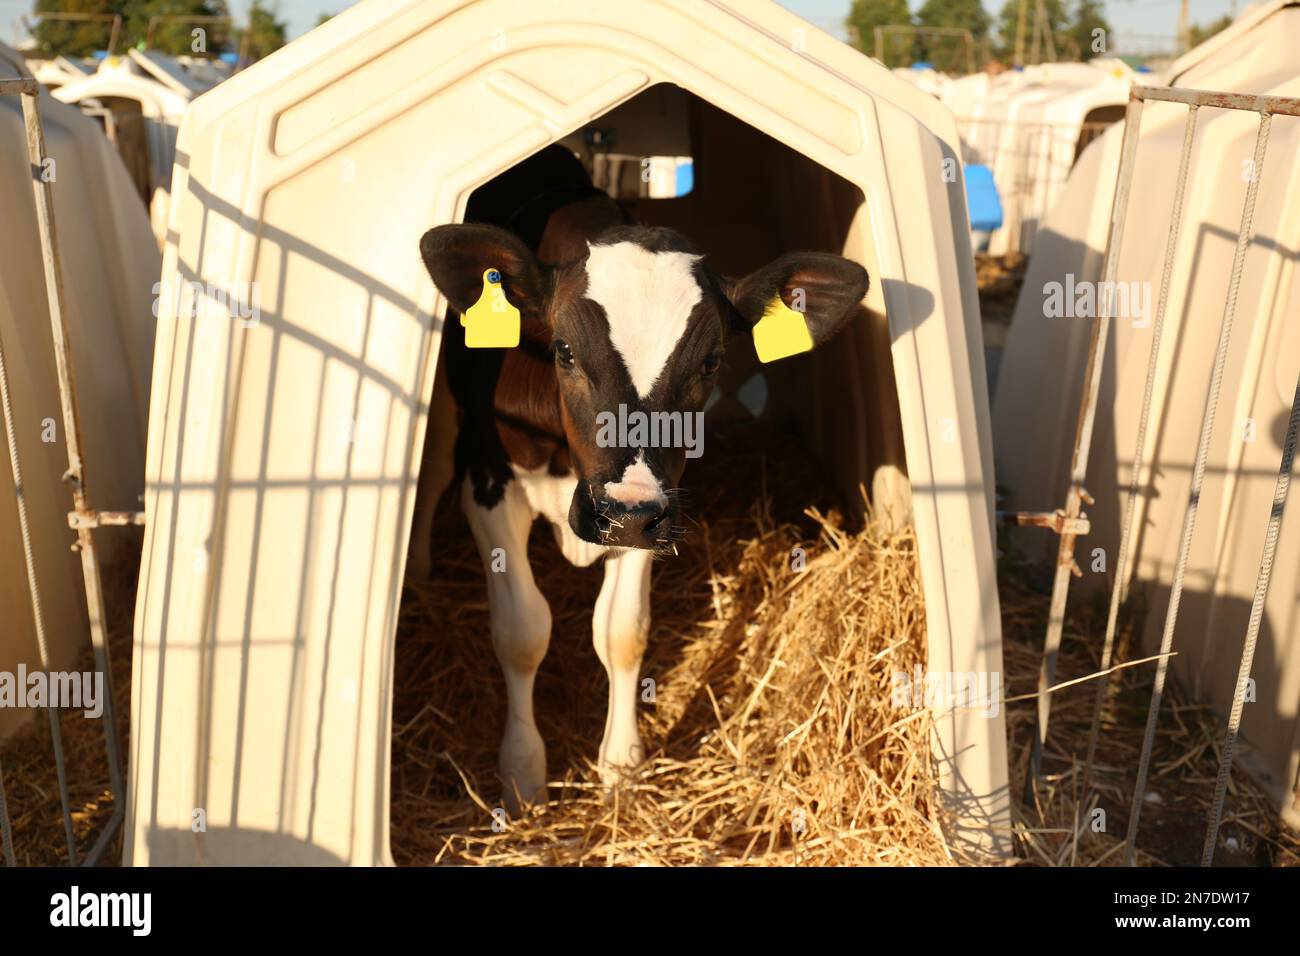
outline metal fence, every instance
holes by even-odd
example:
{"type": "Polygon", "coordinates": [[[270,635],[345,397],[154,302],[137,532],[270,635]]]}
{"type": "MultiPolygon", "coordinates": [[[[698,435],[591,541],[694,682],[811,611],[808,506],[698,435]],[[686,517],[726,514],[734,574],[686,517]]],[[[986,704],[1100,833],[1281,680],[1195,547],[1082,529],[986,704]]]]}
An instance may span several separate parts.
{"type": "Polygon", "coordinates": [[[904,61],[903,65],[910,65],[918,43],[925,45],[928,57],[939,51],[931,46],[936,38],[946,38],[959,41],[938,64],[946,72],[963,72],[970,74],[976,73],[975,41],[970,30],[956,27],[922,27],[907,25],[889,25],[874,27],[874,40],[875,58],[884,64],[889,51],[899,51],[904,61]],[[905,38],[901,45],[895,40],[891,47],[886,47],[886,38],[896,38],[901,36],[905,38]]]}
{"type": "MultiPolygon", "coordinates": [[[[40,85],[32,78],[0,80],[0,96],[16,95],[21,98],[56,366],[68,464],[64,478],[69,482],[73,504],[68,523],[76,532],[86,596],[95,671],[102,675],[104,690],[103,726],[111,789],[115,800],[111,817],[84,858],[79,862],[68,790],[68,782],[58,712],[51,694],[47,709],[70,865],[98,863],[121,824],[125,813],[122,763],[118,745],[102,583],[93,530],[101,526],[144,523],[142,512],[97,512],[90,504],[66,319],[64,290],[51,183],[41,172],[45,169],[46,147],[39,105],[40,85]]],[[[32,534],[25,497],[4,347],[0,340],[0,399],[16,496],[16,504],[26,575],[42,669],[49,678],[50,656],[42,612],[41,591],[33,563],[32,534]]],[[[4,793],[3,772],[0,767],[0,841],[7,866],[16,866],[12,829],[4,793]]]]}
{"type": "Polygon", "coordinates": [[[962,147],[963,165],[980,164],[990,168],[998,189],[1003,208],[1003,237],[989,249],[994,254],[1030,254],[1040,222],[1055,203],[1083,149],[1117,120],[1119,116],[1106,120],[1086,120],[1078,123],[1024,121],[1001,118],[957,118],[962,147]]]}
{"type": "MultiPolygon", "coordinates": [[[[1142,403],[1125,507],[1115,579],[1112,587],[1084,771],[1083,795],[1087,802],[1107,675],[1112,665],[1119,611],[1127,596],[1135,504],[1142,493],[1140,475],[1173,266],[1180,231],[1193,142],[1199,111],[1206,108],[1251,111],[1259,114],[1251,177],[1245,196],[1218,341],[1199,434],[1195,463],[1158,655],[1126,835],[1126,862],[1132,866],[1157,725],[1210,447],[1247,250],[1251,242],[1256,202],[1274,115],[1300,117],[1300,98],[1133,86],[1130,97],[1103,269],[1103,289],[1115,287],[1136,160],[1144,102],[1158,100],[1188,107],[1142,403]]],[[[1092,501],[1084,487],[1108,334],[1115,315],[1115,297],[1106,297],[1092,328],[1065,506],[1053,513],[1006,515],[1006,521],[1050,527],[1060,535],[1044,650],[1039,674],[1037,719],[1025,794],[1032,802],[1050,719],[1051,695],[1071,578],[1077,573],[1074,554],[1075,540],[1090,529],[1082,506],[1092,501]]],[[[1300,418],[1300,384],[1297,380],[1264,545],[1202,853],[1202,866],[1212,864],[1237,739],[1292,470],[1300,418]]]]}

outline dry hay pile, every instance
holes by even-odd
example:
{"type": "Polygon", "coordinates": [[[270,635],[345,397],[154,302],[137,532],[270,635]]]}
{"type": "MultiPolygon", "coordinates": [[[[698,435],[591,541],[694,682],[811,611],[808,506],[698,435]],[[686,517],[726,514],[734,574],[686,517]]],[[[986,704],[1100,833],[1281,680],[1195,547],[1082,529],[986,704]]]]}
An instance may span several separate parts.
{"type": "Polygon", "coordinates": [[[410,588],[399,628],[393,772],[392,848],[402,864],[633,865],[943,864],[956,861],[943,836],[929,758],[927,718],[891,705],[891,674],[924,664],[924,616],[912,533],[888,534],[874,523],[854,534],[818,510],[798,513],[816,490],[815,477],[790,473],[802,452],[768,442],[767,455],[781,458],[781,488],[765,487],[762,451],[727,444],[724,472],[687,471],[686,482],[694,491],[687,515],[699,522],[674,557],[656,564],[653,583],[653,625],[642,677],[654,681],[653,701],[639,704],[647,761],[635,778],[607,794],[591,766],[605,720],[606,678],[591,646],[590,617],[601,571],[573,569],[560,557],[547,528],[537,526],[529,549],[539,586],[552,605],[555,631],[537,682],[536,712],[548,753],[551,802],[503,825],[493,817],[500,790],[494,767],[503,714],[503,682],[491,650],[481,566],[471,540],[458,519],[437,536],[433,584],[410,588]],[[789,516],[773,514],[774,500],[795,508],[789,516]],[[797,546],[803,549],[807,569],[795,572],[797,546]]]}

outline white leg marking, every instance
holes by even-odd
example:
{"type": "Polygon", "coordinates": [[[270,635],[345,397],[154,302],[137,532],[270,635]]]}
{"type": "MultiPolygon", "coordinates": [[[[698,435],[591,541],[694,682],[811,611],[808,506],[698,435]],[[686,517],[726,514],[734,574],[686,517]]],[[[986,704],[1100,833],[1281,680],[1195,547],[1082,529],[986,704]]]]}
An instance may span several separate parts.
{"type": "Polygon", "coordinates": [[[546,762],[544,744],[534,722],[533,689],[536,672],[548,648],[552,621],[549,606],[535,583],[527,555],[528,533],[535,516],[518,481],[507,484],[503,500],[489,510],[475,503],[468,477],[462,488],[462,503],[485,567],[494,650],[504,672],[508,701],[507,718],[499,753],[499,767],[505,807],[512,813],[518,813],[521,802],[546,801],[546,762]],[[502,548],[505,569],[500,571],[502,555],[493,552],[502,548]]]}
{"type": "Polygon", "coordinates": [[[609,678],[609,696],[606,726],[599,753],[599,763],[602,779],[607,785],[616,782],[623,770],[637,766],[645,757],[637,726],[640,669],[650,626],[651,551],[637,550],[612,551],[605,561],[604,578],[593,612],[593,644],[609,678]]]}

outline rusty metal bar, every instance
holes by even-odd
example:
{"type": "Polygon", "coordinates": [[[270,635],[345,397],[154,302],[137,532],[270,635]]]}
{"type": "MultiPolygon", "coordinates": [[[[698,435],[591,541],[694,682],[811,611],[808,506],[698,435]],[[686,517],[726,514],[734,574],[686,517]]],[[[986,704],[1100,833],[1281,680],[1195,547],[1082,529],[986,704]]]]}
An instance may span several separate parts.
{"type": "MultiPolygon", "coordinates": [[[[5,436],[9,446],[9,458],[16,467],[18,459],[16,443],[14,439],[13,409],[9,402],[9,374],[4,363],[4,341],[0,338],[0,392],[3,396],[5,412],[5,436]]],[[[18,866],[13,851],[13,827],[9,820],[9,802],[5,799],[4,780],[4,769],[0,766],[0,846],[4,850],[5,866],[18,866]]],[[[39,87],[34,79],[23,77],[15,79],[0,79],[0,96],[34,94],[39,87]]],[[[62,766],[60,762],[59,794],[64,810],[65,836],[70,836],[70,817],[68,811],[68,789],[61,774],[62,766]]],[[[17,505],[19,528],[26,527],[27,503],[19,490],[17,505]]],[[[62,749],[62,739],[57,734],[57,722],[55,722],[56,753],[62,749]]],[[[45,650],[41,642],[44,633],[38,630],[38,648],[45,650]]],[[[75,853],[75,844],[70,844],[69,853],[75,853]]],[[[15,482],[13,487],[20,490],[23,484],[15,482]]],[[[38,627],[43,627],[43,619],[38,617],[38,627]]],[[[29,588],[32,579],[29,573],[29,588]]]]}
{"type": "Polygon", "coordinates": [[[91,528],[113,526],[143,526],[146,522],[145,512],[105,511],[97,511],[90,509],[83,512],[74,511],[69,513],[68,518],[69,526],[74,529],[91,528]]]}
{"type": "Polygon", "coordinates": [[[1040,527],[1049,529],[1058,534],[1070,533],[1079,536],[1089,533],[1091,528],[1090,521],[1085,517],[1070,518],[1061,509],[1051,512],[997,512],[997,518],[1001,523],[1026,527],[1040,527]]]}
{"type": "Polygon", "coordinates": [[[1265,541],[1232,704],[1222,752],[1214,796],[1202,854],[1202,867],[1212,866],[1236,743],[1239,733],[1246,689],[1250,676],[1266,599],[1270,584],[1273,564],[1281,522],[1288,494],[1300,423],[1300,376],[1298,378],[1285,438],[1279,472],[1265,537],[1265,541]]]}
{"type": "MultiPolygon", "coordinates": [[[[41,668],[48,680],[50,669],[50,655],[39,584],[34,561],[30,523],[17,439],[17,429],[10,391],[8,371],[3,342],[0,336],[0,399],[13,481],[16,507],[24,564],[41,668]]],[[[51,696],[46,707],[56,765],[57,782],[63,818],[69,865],[77,866],[77,856],[58,710],[51,696]]],[[[39,180],[40,163],[35,163],[31,171],[34,178],[39,180]]],[[[34,98],[34,94],[23,93],[24,106],[29,95],[34,98]]]]}
{"type": "Polygon", "coordinates": [[[1099,730],[1101,711],[1108,682],[1107,672],[1111,665],[1120,607],[1126,598],[1132,529],[1136,503],[1140,494],[1147,431],[1170,288],[1173,266],[1183,219],[1185,193],[1199,108],[1193,104],[1188,112],[1173,205],[1172,220],[1164,256],[1160,289],[1154,325],[1127,499],[1112,590],[1100,667],[1102,676],[1097,683],[1083,775],[1082,791],[1087,799],[1099,730]]]}
{"type": "MultiPolygon", "coordinates": [[[[73,381],[61,265],[51,183],[40,175],[46,154],[43,126],[39,106],[39,86],[31,79],[19,84],[11,82],[0,84],[0,93],[20,92],[27,140],[34,199],[41,245],[50,322],[60,394],[68,467],[64,476],[70,483],[75,513],[94,514],[88,499],[78,405],[73,381]]],[[[103,725],[110,780],[115,800],[114,811],[84,863],[91,866],[99,860],[125,815],[125,787],[117,738],[111,667],[107,642],[102,584],[95,544],[90,527],[77,527],[79,547],[95,665],[104,678],[105,693],[103,725]]],[[[20,515],[25,527],[26,519],[19,465],[8,398],[7,377],[0,371],[0,384],[4,384],[7,427],[20,515]]],[[[30,540],[24,532],[29,579],[39,636],[43,627],[39,604],[39,592],[30,553],[30,540]]],[[[55,739],[55,756],[62,789],[65,770],[56,719],[50,710],[55,739]]],[[[70,861],[75,864],[75,846],[64,792],[65,823],[68,832],[70,861]]],[[[42,646],[43,664],[48,671],[48,655],[42,646]]]]}
{"type": "MultiPolygon", "coordinates": [[[[1195,526],[1233,322],[1235,317],[1246,251],[1250,243],[1254,212],[1272,120],[1272,112],[1262,112],[1255,145],[1253,175],[1248,185],[1236,246],[1230,281],[1198,445],[1188,505],[1184,518],[1179,550],[1171,585],[1171,591],[1160,648],[1160,655],[1169,655],[1180,606],[1183,586],[1195,526]]],[[[1157,721],[1168,669],[1169,656],[1162,656],[1157,665],[1128,825],[1125,854],[1127,865],[1133,865],[1136,839],[1148,775],[1157,721]]],[[[1217,98],[1228,94],[1208,94],[1217,98]]],[[[1295,115],[1300,115],[1299,104],[1295,115]]]]}
{"type": "Polygon", "coordinates": [[[1131,94],[1134,98],[1179,103],[1186,105],[1240,110],[1279,115],[1300,116],[1300,98],[1279,96],[1223,92],[1170,87],[1133,86],[1131,94]]]}
{"type": "MultiPolygon", "coordinates": [[[[75,388],[66,319],[60,250],[58,244],[51,183],[34,172],[42,167],[46,153],[38,96],[34,92],[21,98],[33,171],[33,188],[42,247],[47,295],[60,392],[68,467],[64,477],[70,482],[75,510],[80,513],[91,512],[83,459],[79,409],[75,388]]],[[[114,810],[98,842],[85,861],[92,866],[107,846],[108,839],[121,823],[125,814],[125,788],[116,730],[115,707],[106,630],[106,619],[100,569],[93,536],[89,528],[81,527],[77,531],[95,666],[104,676],[105,702],[102,716],[111,786],[114,794],[114,810]]]]}
{"type": "MultiPolygon", "coordinates": [[[[1067,531],[1060,538],[1044,649],[1038,681],[1038,707],[1035,731],[1025,786],[1025,802],[1032,804],[1050,717],[1051,697],[1049,690],[1055,682],[1056,660],[1061,641],[1070,579],[1075,568],[1074,549],[1076,535],[1067,531]]],[[[1087,493],[1084,489],[1106,346],[1115,298],[1107,295],[1104,306],[1093,323],[1077,423],[1069,487],[1063,513],[1066,519],[1078,518],[1087,493]]],[[[1135,164],[1143,104],[1135,95],[1128,103],[1118,179],[1114,196],[1105,255],[1104,288],[1114,288],[1135,164]]]]}
{"type": "Polygon", "coordinates": [[[0,79],[0,95],[11,95],[36,94],[39,90],[39,84],[34,78],[28,77],[0,79]]]}

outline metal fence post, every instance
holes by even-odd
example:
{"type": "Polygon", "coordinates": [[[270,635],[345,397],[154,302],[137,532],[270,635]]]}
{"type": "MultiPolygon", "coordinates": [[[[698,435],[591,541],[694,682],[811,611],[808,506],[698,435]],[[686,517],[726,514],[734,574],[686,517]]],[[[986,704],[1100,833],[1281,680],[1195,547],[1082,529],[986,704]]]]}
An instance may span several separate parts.
{"type": "MultiPolygon", "coordinates": [[[[1256,200],[1274,114],[1300,117],[1300,98],[1245,94],[1175,88],[1132,87],[1103,269],[1104,289],[1114,289],[1128,198],[1135,166],[1142,104],[1149,100],[1183,104],[1189,108],[1162,273],[1160,293],[1121,535],[1119,558],[1112,590],[1084,771],[1083,800],[1087,800],[1106,683],[1105,675],[1111,668],[1119,610],[1127,596],[1133,519],[1139,493],[1154,383],[1189,170],[1192,147],[1199,110],[1204,107],[1251,111],[1260,117],[1253,158],[1253,176],[1248,184],[1197,448],[1195,464],[1156,667],[1126,835],[1126,862],[1133,866],[1142,807],[1184,581],[1245,262],[1251,238],[1256,200]]],[[[1038,718],[1025,795],[1031,803],[1050,714],[1050,688],[1053,684],[1073,561],[1074,538],[1089,529],[1079,513],[1090,448],[1103,355],[1112,309],[1112,297],[1105,296],[1106,304],[1093,326],[1071,468],[1071,482],[1064,508],[1050,514],[1032,513],[1001,515],[1004,521],[1054,528],[1061,536],[1039,684],[1038,718]]],[[[1230,717],[1203,852],[1203,866],[1211,863],[1241,718],[1243,689],[1250,673],[1292,467],[1300,415],[1299,383],[1287,435],[1230,717]]]]}
{"type": "MultiPolygon", "coordinates": [[[[52,337],[61,402],[68,467],[65,477],[70,483],[74,508],[68,520],[77,533],[95,665],[104,678],[105,699],[102,717],[111,786],[115,797],[113,814],[83,863],[91,866],[99,860],[125,815],[123,774],[116,732],[114,699],[100,570],[92,529],[100,525],[100,515],[89,504],[81,438],[80,423],[66,323],[64,290],[51,183],[44,177],[45,141],[39,106],[40,85],[32,78],[0,81],[0,95],[20,95],[24,119],[52,337]]],[[[4,415],[23,539],[28,579],[43,667],[48,673],[49,663],[38,584],[32,559],[30,538],[7,374],[0,345],[0,384],[3,388],[4,415]]],[[[49,710],[70,861],[75,866],[77,857],[66,785],[66,772],[57,715],[52,704],[49,710]]]]}

